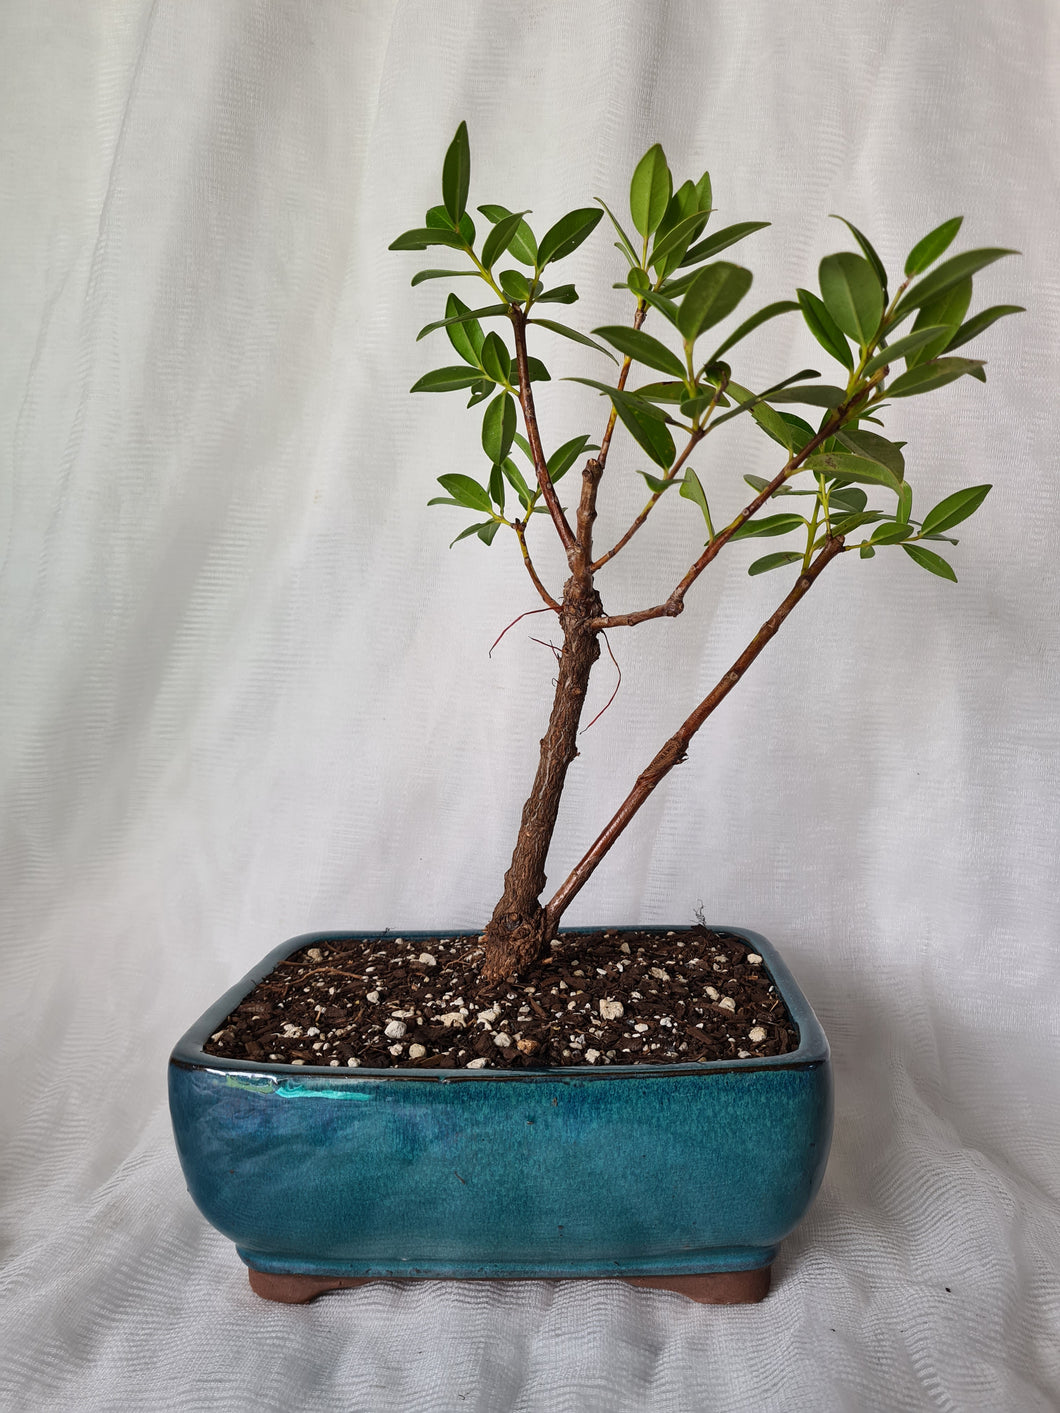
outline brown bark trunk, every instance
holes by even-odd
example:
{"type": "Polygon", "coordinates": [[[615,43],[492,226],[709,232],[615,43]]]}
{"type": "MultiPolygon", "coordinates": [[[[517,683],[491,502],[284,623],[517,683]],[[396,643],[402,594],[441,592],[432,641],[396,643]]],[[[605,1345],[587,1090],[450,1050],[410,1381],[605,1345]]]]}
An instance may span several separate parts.
{"type": "Polygon", "coordinates": [[[576,574],[566,583],[560,619],[564,637],[552,710],[542,745],[534,784],[525,805],[511,864],[506,874],[504,892],[484,933],[485,959],[482,974],[485,981],[498,981],[525,970],[540,959],[552,936],[540,899],[547,882],[545,866],[569,766],[577,755],[577,735],[591,671],[600,654],[597,632],[588,625],[603,609],[595,589],[576,574]]]}

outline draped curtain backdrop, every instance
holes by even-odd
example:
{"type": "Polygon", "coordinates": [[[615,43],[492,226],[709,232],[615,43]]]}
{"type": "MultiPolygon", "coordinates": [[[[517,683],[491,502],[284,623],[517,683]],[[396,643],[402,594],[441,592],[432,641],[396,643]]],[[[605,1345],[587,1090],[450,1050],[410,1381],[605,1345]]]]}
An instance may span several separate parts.
{"type": "MultiPolygon", "coordinates": [[[[21,1409],[695,1410],[1050,1409],[1060,1397],[1057,1061],[1058,512],[1060,12],[1046,0],[783,4],[768,0],[154,0],[11,0],[0,8],[0,562],[3,1049],[0,1167],[4,1405],[21,1409]],[[315,929],[478,927],[497,901],[555,672],[544,616],[501,629],[538,602],[510,542],[448,544],[468,518],[427,504],[441,473],[482,470],[478,423],[459,397],[408,397],[414,379],[450,358],[444,334],[414,342],[443,301],[443,285],[408,286],[418,260],[385,247],[440,197],[441,157],[461,118],[472,137],[472,201],[531,208],[537,230],[597,196],[622,209],[634,161],[658,139],[680,177],[712,172],[717,223],[772,222],[732,254],[756,271],[750,309],[814,283],[821,256],[853,245],[835,211],[868,233],[892,271],[926,230],[963,212],[962,244],[1021,250],[976,278],[977,303],[1027,305],[980,340],[989,378],[895,405],[887,427],[905,448],[918,514],[957,488],[989,481],[995,490],[952,552],[958,586],[927,575],[898,550],[840,560],[795,613],[578,898],[569,922],[744,923],[781,945],[830,1034],[837,1070],[836,1140],[823,1190],[807,1222],[783,1247],[766,1305],[718,1311],[613,1283],[381,1285],[291,1310],[254,1299],[232,1249],[191,1207],[171,1145],[163,1084],[170,1045],[209,1002],[284,937],[315,929]]],[[[611,634],[622,690],[582,741],[549,867],[556,884],[658,745],[721,674],[787,589],[785,575],[746,576],[759,547],[732,545],[695,587],[682,618],[611,634]]],[[[612,612],[657,602],[703,543],[695,507],[672,496],[600,583],[612,612]]],[[[538,346],[556,378],[540,395],[547,443],[603,428],[605,403],[561,375],[607,376],[600,356],[547,335],[538,346]]],[[[693,460],[723,520],[747,499],[741,476],[778,468],[771,442],[738,421],[693,460]]],[[[583,330],[625,318],[621,261],[605,224],[562,269],[584,292],[570,317],[583,330]]],[[[789,315],[733,351],[737,380],[759,387],[827,356],[789,315]]],[[[645,458],[622,437],[609,466],[600,540],[619,534],[643,502],[645,458]]],[[[556,586],[563,566],[537,522],[540,570],[556,586]]],[[[589,715],[604,705],[617,677],[609,659],[598,669],[589,715]]]]}

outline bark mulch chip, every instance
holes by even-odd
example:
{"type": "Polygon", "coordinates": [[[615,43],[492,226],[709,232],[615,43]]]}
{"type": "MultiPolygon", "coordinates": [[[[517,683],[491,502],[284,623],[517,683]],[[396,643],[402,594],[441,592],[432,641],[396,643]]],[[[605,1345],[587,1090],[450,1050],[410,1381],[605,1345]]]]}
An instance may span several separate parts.
{"type": "Polygon", "coordinates": [[[206,1045],[207,1053],[228,1058],[319,1067],[525,1069],[552,1067],[693,1063],[781,1055],[798,1048],[798,1033],[761,958],[740,938],[697,926],[669,933],[613,930],[561,936],[532,973],[487,987],[480,982],[481,946],[470,937],[323,939],[286,959],[235,1008],[206,1045]]]}

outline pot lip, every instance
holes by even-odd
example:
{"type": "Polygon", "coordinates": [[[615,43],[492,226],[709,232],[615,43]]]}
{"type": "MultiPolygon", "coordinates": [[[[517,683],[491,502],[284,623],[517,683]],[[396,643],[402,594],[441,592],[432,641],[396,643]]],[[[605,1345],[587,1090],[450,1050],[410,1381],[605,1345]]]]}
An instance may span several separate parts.
{"type": "MultiPolygon", "coordinates": [[[[365,1081],[448,1083],[601,1081],[631,1079],[704,1078],[733,1071],[790,1070],[827,1066],[830,1056],[829,1044],[822,1027],[785,961],[766,937],[743,926],[709,923],[711,930],[735,934],[762,956],[798,1030],[800,1042],[795,1050],[779,1056],[666,1065],[563,1066],[513,1070],[470,1070],[308,1066],[222,1057],[207,1053],[202,1047],[230,1013],[277,964],[296,951],[318,942],[383,937],[382,929],[316,931],[289,938],[274,948],[200,1016],[175,1045],[169,1065],[178,1069],[208,1071],[219,1076],[238,1075],[285,1087],[297,1078],[299,1089],[345,1089],[365,1081]]],[[[387,929],[392,936],[415,940],[448,937],[479,938],[482,929],[387,929]]],[[[608,925],[607,930],[665,934],[689,930],[689,925],[642,924],[608,925]]],[[[602,930],[600,925],[560,928],[561,936],[602,930]]]]}

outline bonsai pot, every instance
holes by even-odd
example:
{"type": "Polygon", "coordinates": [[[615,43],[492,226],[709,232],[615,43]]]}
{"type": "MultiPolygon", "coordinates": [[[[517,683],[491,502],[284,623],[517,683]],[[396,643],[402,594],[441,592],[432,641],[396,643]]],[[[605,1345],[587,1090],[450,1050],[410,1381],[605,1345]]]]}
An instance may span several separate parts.
{"type": "Polygon", "coordinates": [[[190,1194],[204,1216],[235,1243],[256,1291],[274,1300],[303,1301],[325,1290],[377,1279],[624,1278],[632,1283],[674,1289],[715,1304],[763,1298],[778,1244],[804,1216],[822,1180],[831,1135],[832,1089],[828,1043],[818,1021],[778,953],[757,933],[728,927],[761,955],[799,1033],[798,1049],[783,1056],[691,1064],[548,1068],[538,1070],[338,1069],[218,1058],[202,1048],[237,1004],[281,961],[307,944],[373,933],[312,934],[286,941],[210,1008],[175,1046],[169,1065],[170,1104],[177,1146],[190,1194]]]}

